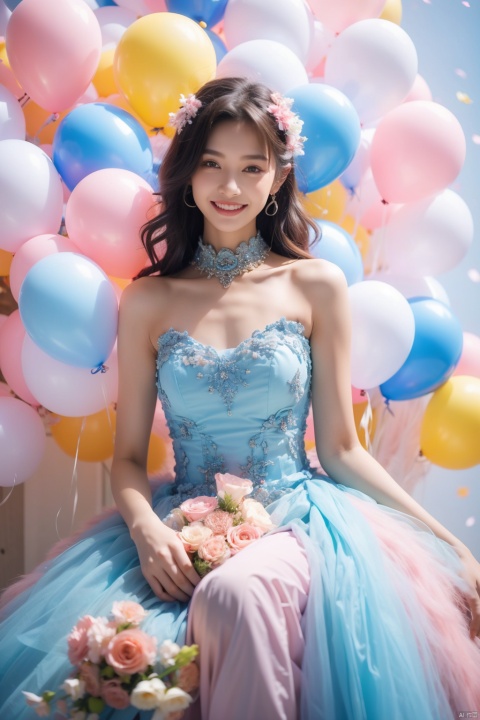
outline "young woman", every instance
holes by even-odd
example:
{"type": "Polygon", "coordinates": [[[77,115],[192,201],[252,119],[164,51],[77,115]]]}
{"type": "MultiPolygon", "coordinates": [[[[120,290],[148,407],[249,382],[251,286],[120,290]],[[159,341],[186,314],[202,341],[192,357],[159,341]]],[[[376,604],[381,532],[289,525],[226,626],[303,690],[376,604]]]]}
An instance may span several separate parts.
{"type": "MultiPolygon", "coordinates": [[[[20,691],[57,687],[69,672],[64,638],[81,614],[106,614],[114,600],[135,599],[150,611],[145,629],[160,638],[199,643],[200,696],[186,716],[206,720],[367,720],[414,717],[441,720],[480,710],[480,565],[467,548],[408,495],[358,443],[351,406],[348,302],[344,275],[330,263],[310,257],[309,222],[298,201],[294,157],[302,151],[301,122],[284,98],[263,86],[237,77],[212,81],[185,100],[172,121],[177,131],[161,167],[161,205],[157,217],[145,226],[143,236],[152,264],[122,295],[118,343],[120,378],[112,485],[118,511],[98,521],[45,567],[41,578],[5,605],[0,657],[0,718],[28,718],[20,691]],[[277,527],[200,579],[167,515],[185,499],[215,493],[215,473],[229,473],[253,481],[253,496],[263,503],[277,527]],[[175,481],[151,489],[145,472],[148,443],[157,395],[161,398],[175,452],[175,481]],[[317,451],[326,475],[311,467],[305,454],[304,435],[310,402],[313,407],[317,451]]],[[[104,711],[100,717],[134,718],[135,710],[104,711]]]]}

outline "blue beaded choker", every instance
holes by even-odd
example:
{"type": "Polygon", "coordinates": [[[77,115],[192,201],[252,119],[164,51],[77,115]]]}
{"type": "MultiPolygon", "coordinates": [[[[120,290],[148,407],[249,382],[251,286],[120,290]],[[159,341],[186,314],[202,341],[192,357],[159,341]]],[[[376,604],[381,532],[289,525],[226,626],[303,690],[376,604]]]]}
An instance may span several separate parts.
{"type": "Polygon", "coordinates": [[[224,288],[228,287],[236,276],[251,270],[261,264],[267,255],[270,249],[259,232],[247,241],[241,242],[234,252],[228,248],[222,248],[217,252],[213,246],[204,243],[201,236],[194,257],[190,264],[207,274],[208,278],[216,276],[224,288]]]}

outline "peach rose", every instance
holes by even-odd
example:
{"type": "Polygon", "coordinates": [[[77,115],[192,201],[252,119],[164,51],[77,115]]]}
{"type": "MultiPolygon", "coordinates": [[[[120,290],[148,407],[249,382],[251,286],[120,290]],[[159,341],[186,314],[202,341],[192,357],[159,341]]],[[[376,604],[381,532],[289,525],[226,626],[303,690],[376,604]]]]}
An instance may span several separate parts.
{"type": "Polygon", "coordinates": [[[236,553],[259,538],[263,533],[259,528],[247,523],[244,523],[230,528],[227,534],[227,539],[230,546],[231,552],[232,555],[236,553]]]}
{"type": "Polygon", "coordinates": [[[245,479],[229,473],[216,473],[215,476],[218,496],[224,499],[226,493],[228,494],[234,502],[240,502],[244,497],[252,492],[253,488],[253,484],[249,479],[245,479]]]}
{"type": "Polygon", "coordinates": [[[223,536],[219,535],[213,535],[203,542],[198,549],[198,554],[205,562],[217,565],[222,564],[230,555],[230,550],[223,536]]]}
{"type": "Polygon", "coordinates": [[[140,672],[146,671],[147,667],[155,662],[157,649],[155,638],[136,628],[124,630],[114,636],[109,643],[105,657],[106,660],[119,675],[130,675],[140,672]]]}
{"type": "Polygon", "coordinates": [[[115,709],[121,710],[129,707],[130,703],[129,693],[121,686],[120,679],[112,679],[103,681],[101,691],[101,696],[107,705],[115,709]]]}
{"type": "Polygon", "coordinates": [[[98,665],[84,662],[80,666],[80,670],[79,675],[80,679],[84,681],[86,692],[96,697],[100,697],[100,671],[98,665]]]}
{"type": "Polygon", "coordinates": [[[166,517],[163,521],[164,524],[175,531],[179,531],[186,525],[188,521],[180,509],[181,508],[174,508],[166,517]]]}
{"type": "Polygon", "coordinates": [[[140,604],[132,601],[114,601],[112,608],[112,614],[116,621],[121,624],[129,623],[133,625],[139,625],[148,614],[140,604]]]}
{"type": "Polygon", "coordinates": [[[195,552],[203,542],[207,540],[212,534],[212,530],[204,526],[204,524],[200,521],[190,523],[192,524],[186,526],[177,534],[183,543],[186,551],[189,552],[195,552]]]}
{"type": "Polygon", "coordinates": [[[205,517],[203,521],[204,526],[211,529],[214,535],[226,535],[227,531],[233,524],[233,518],[231,513],[218,509],[217,509],[205,517]]]}
{"type": "Polygon", "coordinates": [[[199,670],[198,666],[195,662],[191,662],[178,670],[177,677],[178,686],[187,693],[191,693],[197,690],[199,686],[199,670]]]}
{"type": "Polygon", "coordinates": [[[244,521],[248,524],[253,525],[264,532],[267,532],[275,527],[271,519],[270,515],[265,509],[261,503],[252,499],[247,498],[243,500],[241,507],[241,511],[244,521]]]}
{"type": "Polygon", "coordinates": [[[206,496],[201,496],[184,501],[179,507],[189,522],[192,522],[201,520],[218,506],[217,498],[206,496]]]}
{"type": "Polygon", "coordinates": [[[72,630],[67,639],[68,645],[68,655],[70,662],[74,665],[76,665],[86,658],[88,650],[88,632],[87,632],[94,622],[94,618],[92,616],[86,615],[79,620],[72,630]]]}

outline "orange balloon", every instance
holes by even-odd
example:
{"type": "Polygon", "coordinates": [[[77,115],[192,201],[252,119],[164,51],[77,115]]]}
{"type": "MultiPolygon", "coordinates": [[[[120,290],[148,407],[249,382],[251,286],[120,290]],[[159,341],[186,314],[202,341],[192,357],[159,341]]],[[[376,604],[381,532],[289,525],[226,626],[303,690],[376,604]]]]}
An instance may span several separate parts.
{"type": "Polygon", "coordinates": [[[343,217],[347,200],[347,191],[339,179],[332,183],[311,193],[304,195],[302,199],[304,207],[308,214],[315,218],[326,220],[335,223],[340,224],[343,217]]]}
{"type": "MultiPolygon", "coordinates": [[[[367,401],[362,403],[357,403],[353,405],[354,419],[358,437],[361,444],[365,449],[368,449],[367,445],[367,441],[364,429],[360,425],[364,412],[367,407],[367,401]]],[[[376,409],[372,409],[372,420],[370,430],[370,441],[373,441],[375,435],[377,422],[377,413],[376,409]]]]}
{"type": "Polygon", "coordinates": [[[56,132],[60,122],[67,114],[70,110],[61,112],[57,120],[53,120],[41,128],[52,117],[52,113],[46,110],[30,99],[23,107],[26,123],[26,128],[28,136],[37,140],[41,144],[52,144],[56,132]]]}
{"type": "Polygon", "coordinates": [[[152,475],[160,471],[164,465],[167,457],[167,448],[164,440],[160,437],[151,433],[149,445],[147,463],[147,474],[152,475]]]}
{"type": "Polygon", "coordinates": [[[365,260],[368,254],[370,246],[370,235],[366,229],[362,226],[357,224],[356,229],[355,227],[356,223],[353,217],[348,215],[343,218],[340,224],[353,238],[359,249],[363,260],[365,260]]]}
{"type": "Polygon", "coordinates": [[[115,53],[115,48],[113,48],[104,50],[101,54],[98,66],[94,76],[93,77],[92,82],[100,96],[105,97],[119,92],[115,83],[113,69],[113,60],[115,53]]]}
{"type": "Polygon", "coordinates": [[[13,254],[4,250],[0,250],[0,276],[4,277],[9,275],[10,271],[10,267],[13,259],[13,254]]]}
{"type": "Polygon", "coordinates": [[[83,417],[73,417],[55,416],[60,419],[51,426],[52,436],[61,449],[71,457],[75,457],[78,443],[79,447],[78,459],[87,462],[101,462],[111,457],[114,450],[114,438],[116,423],[116,412],[112,408],[107,416],[107,410],[103,410],[86,417],[82,431],[83,417]]]}

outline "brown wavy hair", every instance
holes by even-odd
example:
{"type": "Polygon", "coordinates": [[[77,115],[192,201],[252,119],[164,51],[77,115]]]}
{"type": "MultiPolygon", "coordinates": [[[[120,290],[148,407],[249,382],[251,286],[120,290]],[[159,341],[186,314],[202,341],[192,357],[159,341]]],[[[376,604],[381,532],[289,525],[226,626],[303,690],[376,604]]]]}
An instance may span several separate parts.
{"type": "MultiPolygon", "coordinates": [[[[271,90],[265,85],[242,78],[231,77],[213,80],[203,85],[196,95],[202,104],[191,124],[187,123],[180,134],[176,133],[166,153],[160,168],[160,213],[141,228],[141,238],[151,263],[138,274],[137,278],[156,273],[167,275],[176,273],[191,263],[203,229],[203,216],[198,208],[188,208],[184,201],[192,176],[199,164],[212,128],[218,123],[227,120],[245,121],[253,125],[265,141],[269,151],[275,159],[278,173],[292,161],[286,157],[286,136],[284,131],[279,130],[276,120],[266,109],[271,102],[271,90]],[[164,240],[164,253],[159,257],[156,246],[164,240]]],[[[288,258],[313,258],[308,250],[310,243],[310,227],[314,233],[313,242],[317,242],[320,235],[318,226],[307,214],[301,203],[292,162],[292,168],[277,194],[278,212],[273,216],[267,216],[263,210],[257,217],[257,228],[273,251],[288,258]]]]}

